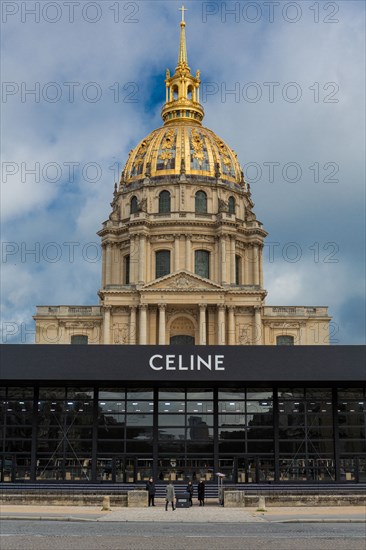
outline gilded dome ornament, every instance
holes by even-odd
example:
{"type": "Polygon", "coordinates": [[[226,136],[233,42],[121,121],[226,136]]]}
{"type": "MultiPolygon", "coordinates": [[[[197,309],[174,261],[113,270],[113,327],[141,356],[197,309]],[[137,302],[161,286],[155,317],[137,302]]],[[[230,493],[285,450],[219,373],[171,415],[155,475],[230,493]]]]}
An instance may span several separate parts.
{"type": "Polygon", "coordinates": [[[219,178],[221,183],[229,183],[245,188],[245,183],[236,153],[221,139],[213,132],[202,125],[204,110],[200,102],[200,73],[199,69],[193,76],[188,64],[184,15],[187,10],[182,6],[182,14],[178,60],[177,66],[173,75],[167,68],[165,81],[166,89],[166,101],[161,112],[164,124],[161,128],[155,130],[142,140],[130,154],[124,169],[123,185],[127,186],[136,182],[149,182],[162,177],[179,178],[183,176],[188,182],[190,178],[204,177],[206,182],[216,183],[219,178]]]}

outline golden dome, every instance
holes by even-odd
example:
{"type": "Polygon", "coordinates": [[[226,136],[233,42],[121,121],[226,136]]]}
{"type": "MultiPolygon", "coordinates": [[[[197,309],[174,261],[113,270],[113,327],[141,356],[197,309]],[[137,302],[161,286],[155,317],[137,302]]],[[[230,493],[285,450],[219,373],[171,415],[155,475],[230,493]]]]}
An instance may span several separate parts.
{"type": "Polygon", "coordinates": [[[242,172],[235,152],[228,147],[225,142],[209,129],[196,124],[181,123],[167,125],[153,131],[132,150],[124,170],[121,183],[127,186],[134,182],[148,178],[171,177],[184,175],[188,178],[192,176],[204,179],[215,179],[219,178],[224,181],[241,184],[242,180],[242,172]]]}
{"type": "Polygon", "coordinates": [[[193,177],[205,180],[218,180],[244,185],[243,175],[235,152],[226,145],[215,133],[201,125],[204,114],[204,110],[199,101],[200,71],[193,76],[188,65],[185,33],[184,6],[182,6],[182,20],[180,24],[181,29],[178,62],[174,75],[170,76],[170,70],[166,70],[166,102],[162,109],[162,115],[164,126],[152,132],[131,151],[121,177],[121,185],[126,186],[145,179],[184,177],[189,178],[193,177]]]}

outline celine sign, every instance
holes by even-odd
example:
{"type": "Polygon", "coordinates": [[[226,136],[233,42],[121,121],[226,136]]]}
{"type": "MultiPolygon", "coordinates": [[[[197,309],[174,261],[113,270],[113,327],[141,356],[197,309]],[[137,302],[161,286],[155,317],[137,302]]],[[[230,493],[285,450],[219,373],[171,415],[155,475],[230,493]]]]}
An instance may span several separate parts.
{"type": "Polygon", "coordinates": [[[203,370],[216,371],[225,371],[224,360],[224,355],[206,355],[204,359],[201,355],[190,355],[186,358],[183,358],[183,355],[174,355],[176,354],[167,355],[155,354],[149,358],[149,365],[152,370],[156,371],[160,371],[164,370],[169,371],[199,371],[203,370]]]}

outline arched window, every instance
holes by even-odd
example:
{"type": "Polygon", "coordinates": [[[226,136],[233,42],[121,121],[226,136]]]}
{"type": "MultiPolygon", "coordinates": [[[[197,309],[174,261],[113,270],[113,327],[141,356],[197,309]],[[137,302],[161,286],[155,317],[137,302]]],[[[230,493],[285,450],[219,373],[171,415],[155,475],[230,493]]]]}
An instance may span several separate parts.
{"type": "Polygon", "coordinates": [[[288,345],[286,346],[294,345],[294,336],[282,335],[281,336],[277,336],[276,341],[276,345],[288,345]]]}
{"type": "Polygon", "coordinates": [[[232,196],[230,196],[228,202],[228,206],[229,214],[235,214],[235,198],[232,196]]]}
{"type": "Polygon", "coordinates": [[[209,270],[210,254],[208,251],[202,250],[196,250],[195,253],[195,273],[200,276],[205,278],[209,278],[209,270]]]}
{"type": "Polygon", "coordinates": [[[178,98],[178,86],[174,86],[172,90],[173,96],[172,98],[175,102],[178,98]]]}
{"type": "Polygon", "coordinates": [[[130,283],[130,255],[126,255],[124,258],[124,283],[125,285],[129,285],[130,283]]]}
{"type": "Polygon", "coordinates": [[[187,92],[187,96],[189,100],[192,100],[193,98],[193,88],[192,86],[188,86],[187,92]]]}
{"type": "Polygon", "coordinates": [[[207,197],[206,193],[202,191],[198,191],[195,196],[195,212],[198,213],[207,213],[207,197]]]}
{"type": "Polygon", "coordinates": [[[72,335],[71,338],[71,344],[88,344],[88,336],[86,335],[72,335]]]}
{"type": "Polygon", "coordinates": [[[171,197],[169,192],[167,191],[162,191],[159,195],[159,213],[170,213],[171,209],[171,197]]]}
{"type": "Polygon", "coordinates": [[[155,256],[156,264],[155,273],[155,277],[158,278],[162,277],[170,273],[170,251],[168,250],[161,250],[156,252],[155,256]]]}
{"type": "Polygon", "coordinates": [[[241,283],[241,257],[237,255],[235,257],[235,283],[236,285],[240,285],[241,283]]]}
{"type": "Polygon", "coordinates": [[[135,196],[133,196],[130,203],[130,213],[132,214],[138,212],[138,204],[137,197],[135,196]]]}

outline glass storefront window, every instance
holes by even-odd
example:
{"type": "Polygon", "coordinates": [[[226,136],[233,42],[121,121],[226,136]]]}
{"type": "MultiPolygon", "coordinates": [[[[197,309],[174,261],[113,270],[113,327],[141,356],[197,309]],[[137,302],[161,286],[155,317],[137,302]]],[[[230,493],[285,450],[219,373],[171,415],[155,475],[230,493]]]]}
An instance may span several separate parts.
{"type": "Polygon", "coordinates": [[[117,401],[124,400],[126,395],[124,388],[100,388],[98,392],[98,396],[99,400],[113,400],[117,401]]]}
{"type": "Polygon", "coordinates": [[[213,399],[213,393],[212,389],[196,389],[192,388],[187,390],[187,399],[191,400],[206,399],[213,399]]]}
{"type": "Polygon", "coordinates": [[[158,435],[159,440],[185,440],[186,436],[186,432],[185,428],[160,427],[159,426],[158,435]]]}
{"type": "Polygon", "coordinates": [[[110,401],[104,401],[104,400],[98,402],[98,409],[99,413],[103,414],[104,413],[124,413],[126,408],[124,400],[110,401]]]}
{"type": "Polygon", "coordinates": [[[245,402],[230,400],[226,401],[219,401],[218,408],[219,406],[219,413],[244,413],[245,411],[245,402]]]}
{"type": "Polygon", "coordinates": [[[158,423],[159,427],[168,425],[171,426],[184,426],[186,422],[185,415],[181,414],[159,414],[158,421],[158,423]]]}
{"type": "Polygon", "coordinates": [[[221,414],[218,419],[218,423],[220,427],[241,426],[245,426],[246,424],[246,418],[244,415],[238,414],[221,414]]]}
{"type": "Polygon", "coordinates": [[[139,400],[153,400],[154,394],[153,390],[151,389],[128,389],[127,394],[127,399],[138,401],[139,400]]]}
{"type": "Polygon", "coordinates": [[[7,396],[9,400],[14,400],[12,399],[19,400],[28,399],[32,400],[34,395],[34,392],[33,387],[8,387],[7,392],[7,396]]]}
{"type": "Polygon", "coordinates": [[[127,412],[130,413],[149,413],[153,412],[154,407],[154,403],[151,401],[127,401],[127,412]]]}
{"type": "Polygon", "coordinates": [[[94,395],[94,391],[93,388],[78,388],[68,387],[67,390],[67,399],[73,400],[83,400],[84,398],[93,399],[94,395]]]}
{"type": "Polygon", "coordinates": [[[249,400],[268,400],[272,401],[273,397],[273,390],[269,388],[248,388],[246,392],[246,398],[249,400]]]}
{"type": "Polygon", "coordinates": [[[184,401],[171,401],[163,400],[165,401],[160,401],[158,405],[158,409],[160,413],[184,413],[186,404],[184,401]]]}
{"type": "Polygon", "coordinates": [[[130,414],[126,416],[126,425],[129,426],[135,426],[133,425],[142,426],[153,426],[153,415],[149,414],[130,414]]]}
{"type": "Polygon", "coordinates": [[[66,398],[66,388],[64,387],[40,387],[39,390],[39,398],[41,401],[45,400],[49,401],[58,400],[65,400],[66,398]]]}
{"type": "Polygon", "coordinates": [[[203,414],[212,413],[213,413],[213,402],[211,401],[188,401],[187,404],[187,413],[203,414]]]}
{"type": "Polygon", "coordinates": [[[233,388],[231,389],[219,389],[218,394],[218,399],[221,400],[235,401],[244,400],[245,396],[245,395],[244,391],[239,389],[237,390],[233,388]]]}
{"type": "Polygon", "coordinates": [[[365,398],[365,389],[361,388],[339,388],[337,392],[339,401],[340,400],[345,399],[363,399],[364,396],[365,398]]]}
{"type": "Polygon", "coordinates": [[[278,395],[279,399],[288,399],[299,398],[303,398],[305,394],[305,389],[303,388],[279,388],[278,391],[278,395]]]}
{"type": "Polygon", "coordinates": [[[182,388],[174,388],[170,389],[159,389],[159,399],[162,400],[175,400],[180,399],[184,400],[185,398],[185,390],[182,388]]]}

